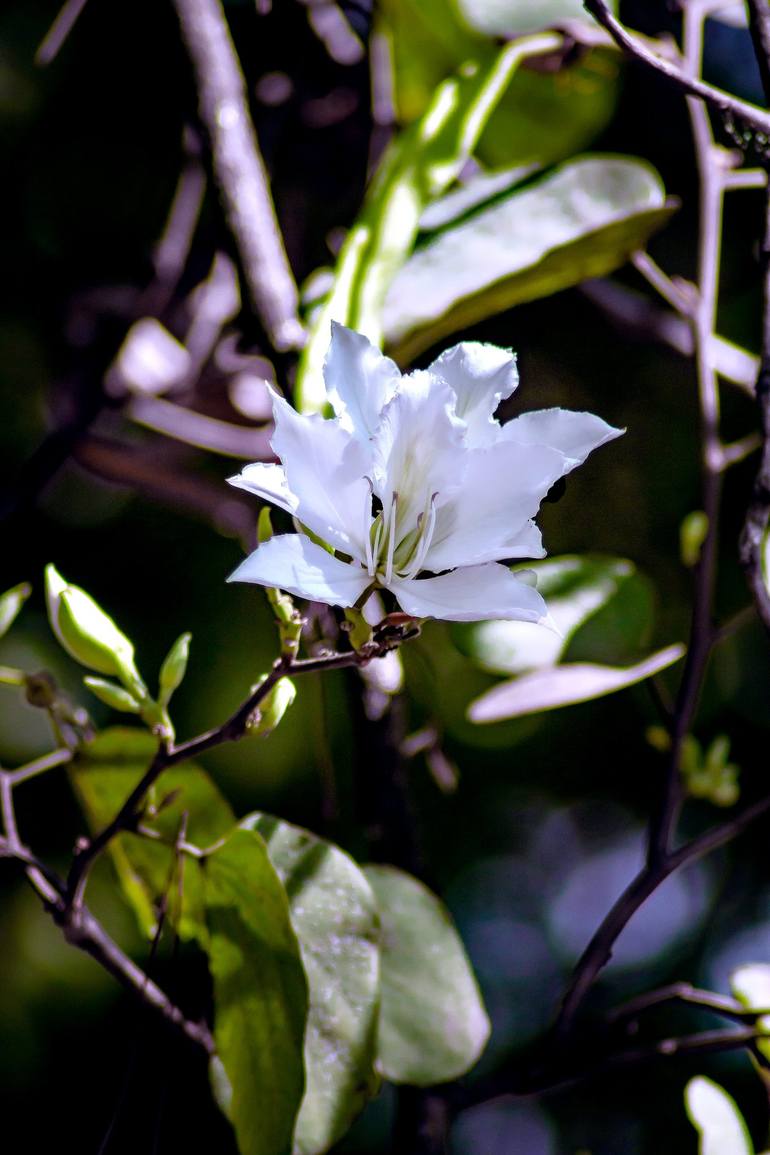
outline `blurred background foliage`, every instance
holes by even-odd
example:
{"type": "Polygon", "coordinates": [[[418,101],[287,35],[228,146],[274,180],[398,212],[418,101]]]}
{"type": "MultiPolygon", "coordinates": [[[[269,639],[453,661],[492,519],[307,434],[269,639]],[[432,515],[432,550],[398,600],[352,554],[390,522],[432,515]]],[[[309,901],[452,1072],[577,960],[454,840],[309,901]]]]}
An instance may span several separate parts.
{"type": "MultiPolygon", "coordinates": [[[[276,639],[261,591],[223,583],[250,538],[253,516],[223,484],[234,463],[128,422],[115,403],[95,413],[103,380],[153,278],[153,255],[183,161],[182,128],[194,118],[195,94],[171,8],[159,3],[90,4],[53,65],[37,70],[33,55],[57,10],[51,0],[7,0],[0,13],[0,111],[5,177],[0,187],[4,264],[0,293],[0,466],[4,516],[0,587],[32,580],[36,596],[0,648],[0,663],[50,669],[79,702],[86,700],[79,673],[48,634],[39,588],[48,560],[95,595],[136,642],[141,668],[154,669],[180,631],[194,632],[189,675],[174,701],[181,737],[221,721],[274,656],[276,639]],[[48,469],[70,431],[91,428],[67,443],[60,469],[48,469]]],[[[497,211],[492,235],[515,249],[516,233],[537,235],[544,204],[530,199],[542,169],[582,153],[624,155],[652,165],[638,211],[655,214],[652,253],[669,272],[694,275],[697,195],[688,124],[682,102],[590,37],[585,24],[561,67],[520,69],[483,134],[457,200],[423,220],[416,262],[443,240],[437,276],[476,307],[402,347],[422,365],[456,333],[517,349],[522,385],[505,414],[553,405],[590,409],[628,432],[569,479],[564,495],[540,515],[549,555],[584,555],[609,586],[601,614],[568,620],[570,659],[623,665],[686,637],[691,577],[679,554],[679,524],[699,504],[695,381],[690,361],[657,340],[644,303],[650,292],[628,265],[612,278],[635,308],[621,321],[604,284],[556,289],[612,270],[595,238],[535,292],[515,291],[516,252],[503,291],[483,299],[485,251],[472,248],[480,213],[497,211]]],[[[596,925],[640,862],[643,824],[655,801],[664,762],[649,733],[658,716],[645,683],[591,702],[478,726],[468,720],[467,706],[506,675],[518,673],[516,640],[433,622],[405,651],[407,730],[435,729],[442,746],[409,762],[409,785],[427,873],[452,910],[478,974],[495,1029],[479,1072],[499,1069],[547,1027],[567,974],[596,925]]],[[[241,57],[292,265],[300,282],[329,266],[361,202],[368,169],[393,128],[381,49],[393,44],[392,110],[403,125],[424,112],[434,87],[470,55],[497,52],[496,38],[526,33],[581,13],[577,2],[406,0],[318,5],[275,0],[270,11],[234,0],[225,7],[241,57]],[[373,23],[377,34],[375,103],[363,43],[373,23]],[[334,36],[319,13],[333,9],[345,27],[334,36]]],[[[232,1150],[232,1139],[204,1092],[205,1071],[136,1016],[133,1005],[93,963],[68,948],[11,869],[3,871],[0,916],[0,1103],[7,1129],[24,1135],[26,1149],[95,1151],[113,1119],[112,1151],[232,1150]]],[[[698,1141],[682,1110],[682,1087],[693,1070],[713,1072],[736,1096],[761,1149],[767,1125],[767,1097],[745,1058],[735,1056],[697,1065],[663,1063],[534,1101],[477,1107],[460,1116],[453,1132],[453,1155],[694,1153],[698,1141]]],[[[770,906],[765,833],[761,831],[668,881],[628,927],[593,999],[598,1006],[676,978],[725,991],[735,965],[770,959],[770,906]]],[[[367,764],[351,733],[351,686],[343,674],[305,680],[291,714],[274,735],[216,751],[203,760],[238,814],[258,808],[306,825],[366,857],[354,783],[367,764]]],[[[770,651],[750,620],[716,651],[695,731],[702,749],[726,734],[746,801],[765,791],[770,651]]],[[[211,356],[196,386],[177,399],[195,411],[249,427],[264,400],[263,378],[285,380],[288,362],[268,364],[265,340],[247,309],[231,309],[229,358],[211,356]]],[[[762,194],[743,191],[728,198],[719,321],[724,336],[757,351],[762,194]]],[[[21,830],[37,849],[64,863],[83,824],[64,774],[53,774],[18,791],[21,830]]],[[[162,309],[163,324],[180,336],[189,317],[187,295],[208,276],[214,251],[234,254],[215,197],[209,189],[178,291],[162,309]]],[[[761,103],[748,33],[712,19],[707,26],[706,77],[761,103]]],[[[752,472],[748,462],[728,474],[717,607],[726,620],[749,601],[734,555],[752,472]]],[[[0,762],[10,768],[49,748],[44,720],[5,689],[0,694],[0,762]]],[[[385,1151],[394,1098],[386,1088],[339,1148],[350,1155],[385,1151]]],[[[139,948],[137,931],[102,863],[93,903],[115,935],[139,948]]],[[[678,18],[662,1],[630,0],[621,15],[648,33],[677,29],[678,18]]],[[[753,408],[745,390],[724,387],[726,438],[753,429],[753,408]]],[[[169,985],[194,983],[163,956],[158,971],[169,985]]],[[[713,818],[706,800],[689,811],[690,833],[713,818]]],[[[586,212],[599,213],[601,192],[588,188],[586,212]]],[[[93,699],[86,704],[100,724],[110,713],[93,699]]]]}

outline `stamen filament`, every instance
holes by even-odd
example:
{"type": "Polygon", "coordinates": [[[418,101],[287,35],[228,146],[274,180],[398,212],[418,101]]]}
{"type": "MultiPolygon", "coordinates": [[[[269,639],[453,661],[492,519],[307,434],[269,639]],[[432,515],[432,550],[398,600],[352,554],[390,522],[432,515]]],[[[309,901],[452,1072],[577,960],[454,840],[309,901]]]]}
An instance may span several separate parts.
{"type": "Polygon", "coordinates": [[[388,541],[386,557],[385,580],[386,584],[391,581],[393,574],[393,568],[395,548],[396,515],[398,494],[394,491],[392,499],[388,532],[388,541]]]}

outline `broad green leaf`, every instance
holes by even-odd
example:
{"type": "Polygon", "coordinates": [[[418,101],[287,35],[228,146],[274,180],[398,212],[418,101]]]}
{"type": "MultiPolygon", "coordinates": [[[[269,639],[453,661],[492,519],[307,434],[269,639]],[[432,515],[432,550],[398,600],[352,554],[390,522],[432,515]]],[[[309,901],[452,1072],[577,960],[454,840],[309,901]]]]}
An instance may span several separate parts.
{"type": "Polygon", "coordinates": [[[468,958],[448,911],[434,894],[415,878],[389,866],[371,865],[363,869],[379,903],[382,926],[382,974],[381,1007],[377,1045],[379,1070],[391,1081],[422,1086],[449,1081],[461,1076],[475,1064],[487,1043],[490,1026],[468,958]]]}
{"type": "MultiPolygon", "coordinates": [[[[480,159],[494,167],[530,164],[546,165],[559,161],[586,147],[607,124],[614,110],[621,57],[615,46],[599,36],[600,46],[585,49],[556,68],[518,70],[482,132],[476,152],[480,159]]],[[[535,0],[525,4],[501,0],[495,11],[476,0],[419,0],[382,0],[377,9],[376,32],[386,40],[393,65],[393,94],[397,119],[407,125],[423,114],[436,87],[470,58],[479,59],[492,51],[500,35],[506,37],[535,32],[565,19],[566,4],[558,0],[543,6],[535,0]]],[[[582,28],[593,33],[596,26],[583,15],[582,28]]],[[[569,9],[579,8],[578,0],[574,0],[569,9]]]]}
{"type": "MultiPolygon", "coordinates": [[[[191,762],[165,771],[153,788],[150,801],[160,808],[156,816],[147,815],[143,824],[163,837],[163,842],[125,833],[110,842],[110,853],[124,893],[136,912],[142,932],[152,936],[156,920],[154,903],[168,891],[172,915],[177,916],[178,879],[169,887],[175,855],[173,847],[186,814],[186,841],[205,849],[219,841],[236,823],[229,805],[205,771],[191,762]]],[[[98,832],[112,819],[148,767],[157,749],[157,742],[145,730],[117,727],[103,731],[80,751],[69,767],[70,779],[93,833],[98,832]]],[[[182,869],[183,897],[179,929],[183,937],[205,937],[199,862],[185,854],[182,869]]]]}
{"type": "Polygon", "coordinates": [[[445,336],[520,303],[552,294],[589,278],[604,275],[624,263],[673,212],[658,175],[646,162],[630,158],[595,156],[576,159],[470,215],[455,227],[448,228],[415,252],[392,282],[385,304],[384,323],[386,342],[406,361],[445,336]]]}
{"type": "Polygon", "coordinates": [[[754,1148],[745,1123],[733,1099],[718,1084],[707,1078],[700,1076],[690,1079],[685,1091],[685,1100],[688,1116],[700,1135],[699,1155],[754,1155],[754,1148]]]}
{"type": "Polygon", "coordinates": [[[223,1073],[232,1092],[227,1108],[242,1155],[286,1155],[291,1149],[292,1133],[304,1091],[303,1038],[307,1009],[307,987],[297,940],[291,925],[287,895],[271,863],[264,842],[255,831],[237,829],[201,863],[209,941],[207,947],[214,991],[214,1035],[222,1070],[215,1071],[220,1101],[223,1096],[223,1073]]]}
{"type": "MultiPolygon", "coordinates": [[[[734,995],[746,1008],[753,1010],[770,1010],[770,964],[756,963],[739,967],[731,976],[730,984],[734,995]]],[[[770,1034],[770,1013],[758,1020],[758,1027],[770,1034]]],[[[758,1044],[766,1058],[770,1058],[770,1041],[758,1044]]]]}
{"type": "Polygon", "coordinates": [[[32,587],[27,583],[20,583],[0,596],[0,638],[7,632],[20,611],[24,603],[30,595],[32,587]]]}
{"type": "Polygon", "coordinates": [[[288,893],[291,921],[298,939],[307,980],[309,1004],[304,1046],[306,1087],[294,1134],[294,1155],[317,1155],[328,1150],[347,1130],[377,1086],[374,1065],[379,988],[379,922],[376,900],[362,871],[348,855],[334,845],[302,829],[257,812],[242,820],[241,827],[257,831],[264,838],[271,861],[288,893]]]}
{"type": "Polygon", "coordinates": [[[474,723],[490,723],[584,702],[622,690],[660,672],[680,659],[685,654],[685,646],[674,644],[629,667],[615,667],[577,662],[539,669],[493,687],[470,704],[467,717],[474,723]]]}
{"type": "Polygon", "coordinates": [[[375,344],[382,344],[382,308],[392,281],[412,250],[423,209],[448,188],[474,150],[481,131],[519,64],[529,56],[551,50],[559,39],[550,33],[498,48],[485,45],[476,59],[470,47],[457,63],[463,67],[442,79],[420,118],[394,139],[382,160],[361,210],[340,251],[332,290],[314,320],[313,331],[301,358],[294,398],[300,411],[322,410],[326,403],[322,369],[329,342],[332,319],[366,334],[375,344]]]}
{"type": "Polygon", "coordinates": [[[555,632],[531,623],[511,621],[488,621],[457,626],[452,631],[462,651],[471,657],[483,668],[493,673],[516,674],[554,665],[565,659],[621,663],[635,660],[648,638],[653,618],[653,595],[650,583],[628,560],[598,555],[563,555],[527,565],[536,575],[538,590],[545,598],[556,628],[555,632]]]}

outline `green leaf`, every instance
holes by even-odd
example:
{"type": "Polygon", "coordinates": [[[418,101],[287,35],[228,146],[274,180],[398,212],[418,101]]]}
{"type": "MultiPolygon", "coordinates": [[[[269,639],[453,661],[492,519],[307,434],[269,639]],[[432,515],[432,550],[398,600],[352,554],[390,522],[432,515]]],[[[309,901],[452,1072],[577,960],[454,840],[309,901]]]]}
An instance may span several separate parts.
{"type": "MultiPolygon", "coordinates": [[[[742,1005],[749,1009],[759,1011],[766,1010],[770,1011],[770,964],[757,963],[740,966],[731,976],[730,983],[733,994],[742,1005]]],[[[770,1033],[770,1013],[758,1020],[758,1028],[770,1033]]],[[[770,1040],[759,1044],[760,1049],[766,1058],[770,1058],[770,1040]]]]}
{"type": "Polygon", "coordinates": [[[27,583],[20,583],[0,596],[0,637],[4,636],[7,632],[31,593],[32,587],[27,583]]]}
{"type": "MultiPolygon", "coordinates": [[[[156,816],[146,815],[143,825],[163,837],[163,842],[125,833],[112,840],[109,851],[125,896],[134,909],[142,931],[150,937],[156,925],[155,903],[168,889],[175,857],[173,848],[185,813],[187,817],[186,841],[206,849],[231,831],[236,822],[230,807],[206,772],[192,762],[164,771],[153,789],[151,801],[160,809],[156,816]]],[[[79,751],[69,768],[70,779],[93,833],[100,831],[114,816],[146,770],[157,749],[157,741],[141,729],[116,727],[105,730],[79,751]]],[[[183,894],[181,919],[174,906],[178,889],[176,883],[170,887],[171,912],[183,937],[206,938],[199,862],[185,854],[183,865],[183,894]]]]}
{"type": "Polygon", "coordinates": [[[390,866],[369,865],[363,870],[379,903],[382,926],[382,998],[377,1046],[379,1070],[393,1082],[425,1086],[457,1079],[475,1064],[487,1043],[490,1026],[468,958],[449,913],[437,897],[416,879],[390,866]]]}
{"type": "Polygon", "coordinates": [[[490,621],[454,626],[453,634],[460,648],[484,669],[493,673],[516,674],[555,665],[564,659],[622,663],[634,660],[647,640],[652,626],[654,602],[651,584],[629,560],[599,555],[563,555],[527,565],[536,575],[538,590],[546,600],[557,631],[552,631],[531,623],[512,621],[490,621]]]}
{"type": "Polygon", "coordinates": [[[684,645],[675,644],[656,652],[632,666],[620,668],[588,663],[569,663],[554,667],[546,667],[496,685],[471,703],[467,715],[474,723],[490,723],[584,702],[627,688],[659,672],[681,659],[685,652],[684,645]]]}
{"type": "MultiPolygon", "coordinates": [[[[218,1055],[232,1093],[228,1109],[242,1155],[284,1155],[290,1150],[292,1133],[304,1091],[303,1038],[307,1009],[307,988],[297,940],[291,925],[287,895],[271,863],[264,842],[255,831],[238,829],[218,848],[203,860],[209,960],[214,989],[214,1032],[218,1055]]],[[[217,1082],[222,1100],[222,1071],[218,1071],[217,1082]]]]}
{"type": "Polygon", "coordinates": [[[373,1070],[379,995],[379,920],[376,900],[362,871],[344,851],[311,833],[260,812],[245,817],[240,826],[256,831],[264,838],[270,859],[288,893],[291,919],[298,941],[310,992],[305,1044],[306,1091],[294,1130],[294,1155],[317,1155],[328,1150],[348,1129],[352,1121],[376,1089],[377,1080],[373,1070]]]}
{"type": "Polygon", "coordinates": [[[718,1084],[707,1078],[699,1076],[690,1080],[685,1091],[685,1100],[688,1116],[700,1136],[699,1155],[754,1155],[754,1148],[745,1123],[733,1099],[718,1084]]]}
{"type": "MultiPolygon", "coordinates": [[[[621,60],[620,53],[582,12],[583,50],[547,69],[519,69],[486,124],[477,147],[477,157],[494,168],[525,164],[547,165],[563,159],[586,147],[607,124],[614,110],[621,60]]],[[[534,0],[527,3],[503,0],[496,7],[473,0],[419,0],[380,0],[376,30],[387,42],[393,63],[393,95],[397,118],[401,124],[410,123],[423,114],[436,87],[472,56],[478,60],[491,51],[499,37],[518,37],[570,19],[564,12],[580,9],[579,1],[553,0],[545,6],[534,0]]]]}
{"type": "Polygon", "coordinates": [[[657,173],[645,162],[630,158],[596,156],[576,159],[489,205],[482,207],[458,224],[437,235],[414,253],[392,282],[385,304],[384,325],[386,340],[400,359],[408,360],[443,337],[515,305],[552,294],[589,278],[605,275],[623,264],[673,212],[657,173]]]}
{"type": "Polygon", "coordinates": [[[442,79],[421,117],[394,139],[383,158],[370,187],[362,209],[341,248],[332,291],[314,319],[313,330],[301,358],[294,398],[300,411],[323,410],[326,400],[322,367],[328,346],[332,319],[366,334],[376,344],[381,344],[383,302],[396,274],[412,250],[421,214],[429,202],[442,194],[457,176],[474,149],[483,128],[516,68],[528,56],[552,48],[555,40],[551,34],[522,40],[500,50],[484,43],[477,59],[470,48],[463,53],[457,73],[442,79]]]}

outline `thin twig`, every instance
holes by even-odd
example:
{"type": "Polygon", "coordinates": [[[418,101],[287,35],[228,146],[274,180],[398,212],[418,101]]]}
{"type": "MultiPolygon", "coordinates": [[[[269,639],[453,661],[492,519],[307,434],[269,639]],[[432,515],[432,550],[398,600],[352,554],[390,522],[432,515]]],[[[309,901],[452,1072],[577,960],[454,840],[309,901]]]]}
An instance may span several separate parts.
{"type": "Polygon", "coordinates": [[[682,982],[673,984],[638,996],[615,1008],[607,1016],[607,1024],[615,1025],[637,1019],[639,1015],[649,1010],[674,1002],[679,1002],[713,1012],[723,1017],[739,1022],[753,1021],[762,1017],[770,1011],[756,1010],[745,1007],[730,997],[697,988],[689,983],[682,982]]]}
{"type": "Polygon", "coordinates": [[[53,751],[12,771],[6,772],[11,784],[14,786],[40,775],[56,767],[71,761],[73,756],[73,751],[68,748],[62,748],[53,751]]]}
{"type": "MultiPolygon", "coordinates": [[[[604,0],[583,0],[585,8],[628,55],[638,62],[653,70],[682,93],[698,97],[719,112],[726,119],[734,118],[764,136],[770,136],[770,114],[750,103],[743,101],[688,74],[675,65],[655,54],[629,33],[613,15],[604,0]]],[[[702,11],[696,14],[702,17],[702,11]]]]}
{"type": "Polygon", "coordinates": [[[39,46],[35,55],[35,63],[39,66],[45,66],[51,63],[56,57],[86,5],[87,0],[66,0],[39,46]]]}
{"type": "Polygon", "coordinates": [[[219,187],[228,223],[238,248],[246,281],[256,310],[275,349],[279,352],[301,347],[305,334],[298,317],[298,294],[280,234],[266,172],[249,110],[246,86],[221,4],[216,0],[173,0],[182,34],[195,71],[201,120],[210,139],[214,174],[219,187]]]}
{"type": "Polygon", "coordinates": [[[748,12],[749,26],[756,59],[766,102],[770,105],[770,8],[765,0],[746,0],[748,12]]]}

